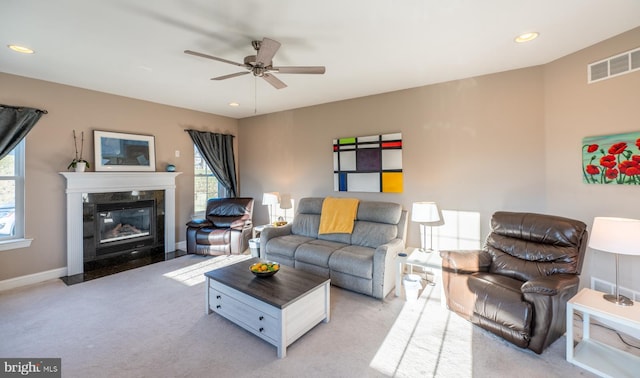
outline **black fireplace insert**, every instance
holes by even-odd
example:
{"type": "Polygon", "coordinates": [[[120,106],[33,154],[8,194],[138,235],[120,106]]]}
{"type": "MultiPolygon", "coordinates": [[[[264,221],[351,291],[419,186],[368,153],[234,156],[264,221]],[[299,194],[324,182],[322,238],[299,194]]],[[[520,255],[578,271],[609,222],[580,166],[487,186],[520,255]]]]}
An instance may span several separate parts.
{"type": "Polygon", "coordinates": [[[136,191],[83,194],[83,250],[84,272],[122,264],[126,262],[143,258],[164,258],[164,191],[160,190],[136,191]]]}
{"type": "Polygon", "coordinates": [[[95,223],[96,227],[96,256],[100,256],[118,252],[141,248],[151,247],[155,241],[155,200],[140,200],[142,201],[97,204],[96,209],[95,223]]]}

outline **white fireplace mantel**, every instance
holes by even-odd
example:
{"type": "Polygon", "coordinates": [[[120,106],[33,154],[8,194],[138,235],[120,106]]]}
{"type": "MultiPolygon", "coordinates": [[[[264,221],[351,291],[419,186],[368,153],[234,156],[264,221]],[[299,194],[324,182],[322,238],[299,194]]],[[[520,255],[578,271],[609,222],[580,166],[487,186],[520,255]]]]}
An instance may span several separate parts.
{"type": "Polygon", "coordinates": [[[83,203],[82,194],[87,193],[101,193],[129,191],[165,190],[165,222],[164,227],[165,233],[164,237],[165,253],[175,251],[175,178],[181,172],[84,172],[80,173],[72,172],[59,172],[66,178],[67,240],[67,276],[83,273],[83,203]]]}

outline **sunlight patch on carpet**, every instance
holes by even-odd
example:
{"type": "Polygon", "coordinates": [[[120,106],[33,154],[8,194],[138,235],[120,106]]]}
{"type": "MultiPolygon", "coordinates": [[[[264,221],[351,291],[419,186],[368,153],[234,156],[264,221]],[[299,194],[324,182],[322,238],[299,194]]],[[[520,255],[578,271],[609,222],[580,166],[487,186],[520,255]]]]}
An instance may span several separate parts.
{"type": "Polygon", "coordinates": [[[470,323],[440,305],[440,286],[427,286],[417,301],[406,303],[378,351],[370,364],[371,367],[388,376],[395,377],[472,377],[472,327],[470,323]]]}
{"type": "Polygon", "coordinates": [[[222,267],[241,261],[246,260],[252,257],[251,255],[224,255],[222,256],[212,257],[198,263],[166,273],[162,276],[173,279],[187,286],[193,286],[205,281],[204,273],[222,267]]]}

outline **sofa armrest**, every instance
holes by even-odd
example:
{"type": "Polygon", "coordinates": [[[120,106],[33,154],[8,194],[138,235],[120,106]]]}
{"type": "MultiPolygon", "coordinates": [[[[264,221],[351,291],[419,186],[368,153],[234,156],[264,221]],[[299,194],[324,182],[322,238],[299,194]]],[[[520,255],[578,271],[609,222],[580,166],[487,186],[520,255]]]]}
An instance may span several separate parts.
{"type": "Polygon", "coordinates": [[[404,250],[404,240],[400,239],[394,239],[387,243],[377,247],[374,253],[373,262],[373,289],[372,296],[376,298],[382,299],[395,287],[396,269],[396,255],[404,250]]]}
{"type": "Polygon", "coordinates": [[[194,219],[189,222],[185,224],[189,228],[197,228],[212,227],[213,225],[211,222],[205,219],[194,219]]]}
{"type": "Polygon", "coordinates": [[[292,234],[292,225],[291,223],[284,226],[278,227],[265,227],[262,231],[260,235],[260,248],[264,250],[266,247],[268,241],[273,238],[292,234]]]}
{"type": "Polygon", "coordinates": [[[579,282],[578,276],[571,274],[557,274],[549,276],[536,278],[526,282],[521,287],[522,293],[547,295],[550,296],[556,295],[568,289],[571,289],[578,286],[579,282]]]}
{"type": "Polygon", "coordinates": [[[486,272],[488,271],[492,261],[489,253],[483,250],[444,250],[439,252],[442,259],[442,269],[445,271],[457,274],[469,274],[477,272],[486,272]]]}

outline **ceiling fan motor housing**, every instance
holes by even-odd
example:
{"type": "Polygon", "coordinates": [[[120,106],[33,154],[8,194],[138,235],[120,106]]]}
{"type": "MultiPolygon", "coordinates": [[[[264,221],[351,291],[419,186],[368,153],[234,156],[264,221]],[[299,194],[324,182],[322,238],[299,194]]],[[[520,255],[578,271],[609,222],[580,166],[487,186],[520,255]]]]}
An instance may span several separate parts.
{"type": "Polygon", "coordinates": [[[273,65],[270,61],[268,65],[264,65],[261,63],[256,63],[257,57],[256,55],[249,55],[244,58],[244,63],[247,69],[252,72],[254,76],[262,77],[269,69],[273,65]]]}

